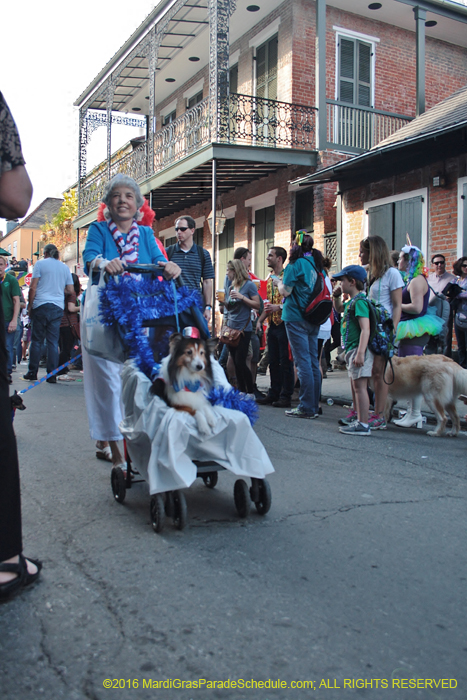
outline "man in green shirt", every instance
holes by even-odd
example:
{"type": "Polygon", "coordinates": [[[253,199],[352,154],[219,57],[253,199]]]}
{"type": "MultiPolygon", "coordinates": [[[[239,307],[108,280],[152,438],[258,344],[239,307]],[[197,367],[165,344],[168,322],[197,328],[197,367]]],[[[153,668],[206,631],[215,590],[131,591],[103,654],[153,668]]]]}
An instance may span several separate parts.
{"type": "Polygon", "coordinates": [[[17,321],[20,309],[20,301],[21,293],[18,281],[14,275],[4,273],[8,265],[6,257],[0,256],[0,284],[2,284],[2,302],[5,321],[6,344],[7,352],[7,370],[8,380],[11,385],[12,381],[11,375],[13,360],[15,334],[17,326],[17,321]]]}

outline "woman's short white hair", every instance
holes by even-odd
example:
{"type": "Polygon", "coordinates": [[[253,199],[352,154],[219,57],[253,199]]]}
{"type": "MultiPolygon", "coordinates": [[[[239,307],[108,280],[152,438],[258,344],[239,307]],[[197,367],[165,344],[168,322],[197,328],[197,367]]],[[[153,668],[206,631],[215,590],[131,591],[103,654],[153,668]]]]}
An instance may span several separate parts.
{"type": "Polygon", "coordinates": [[[108,207],[111,202],[111,198],[113,189],[118,186],[131,188],[135,194],[137,210],[144,204],[144,198],[141,193],[139,186],[133,178],[121,173],[117,173],[105,186],[102,200],[107,206],[104,212],[105,218],[109,218],[108,211],[108,207]]]}

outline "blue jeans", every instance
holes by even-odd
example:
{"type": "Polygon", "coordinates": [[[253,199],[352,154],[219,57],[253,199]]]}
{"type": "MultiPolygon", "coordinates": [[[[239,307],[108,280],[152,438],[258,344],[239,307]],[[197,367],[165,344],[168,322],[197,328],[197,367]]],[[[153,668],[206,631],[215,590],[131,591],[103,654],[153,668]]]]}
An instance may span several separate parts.
{"type": "Polygon", "coordinates": [[[5,342],[7,354],[7,376],[11,375],[14,355],[14,348],[15,332],[9,334],[8,329],[9,323],[5,323],[5,342]]]}
{"type": "Polygon", "coordinates": [[[313,415],[318,413],[321,383],[321,376],[319,367],[318,348],[318,339],[319,327],[304,320],[292,322],[285,322],[287,334],[300,382],[299,408],[307,414],[313,415]]]}
{"type": "Polygon", "coordinates": [[[63,309],[52,303],[46,303],[32,310],[30,317],[32,322],[32,331],[29,362],[29,372],[33,374],[37,375],[42,349],[43,342],[45,337],[47,344],[47,373],[49,373],[58,367],[59,349],[58,351],[60,325],[63,314],[63,309]]]}

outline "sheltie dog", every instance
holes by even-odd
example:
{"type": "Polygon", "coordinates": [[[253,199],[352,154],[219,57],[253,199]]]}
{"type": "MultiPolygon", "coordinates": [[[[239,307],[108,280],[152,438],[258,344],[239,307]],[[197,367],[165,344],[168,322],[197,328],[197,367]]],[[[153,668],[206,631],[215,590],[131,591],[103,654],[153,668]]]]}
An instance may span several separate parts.
{"type": "Polygon", "coordinates": [[[386,404],[385,415],[386,420],[390,419],[394,402],[399,399],[412,399],[421,395],[435,415],[437,420],[436,429],[428,431],[428,435],[438,437],[444,435],[447,421],[446,412],[452,421],[452,429],[449,435],[453,437],[457,436],[460,428],[460,421],[455,403],[457,398],[462,394],[467,394],[467,371],[451,359],[441,355],[427,355],[425,356],[408,356],[403,358],[393,357],[393,370],[388,364],[385,374],[385,380],[388,384],[388,399],[386,404]]]}
{"type": "Polygon", "coordinates": [[[215,346],[211,340],[204,341],[197,337],[184,337],[179,333],[175,333],[169,339],[169,355],[162,360],[160,377],[155,380],[151,389],[153,393],[163,398],[168,405],[179,411],[185,411],[194,416],[200,433],[209,433],[216,422],[216,417],[206,396],[213,385],[213,371],[210,358],[215,346]]]}

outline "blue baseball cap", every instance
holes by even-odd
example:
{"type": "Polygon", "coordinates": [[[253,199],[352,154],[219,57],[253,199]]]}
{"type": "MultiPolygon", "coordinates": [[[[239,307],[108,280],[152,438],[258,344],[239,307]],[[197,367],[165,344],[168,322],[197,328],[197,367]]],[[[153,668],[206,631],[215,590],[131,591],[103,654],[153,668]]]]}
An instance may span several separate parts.
{"type": "Polygon", "coordinates": [[[361,266],[357,265],[350,265],[345,267],[339,272],[332,275],[332,279],[339,279],[345,276],[353,279],[357,279],[363,282],[367,280],[367,272],[365,268],[361,266]]]}

